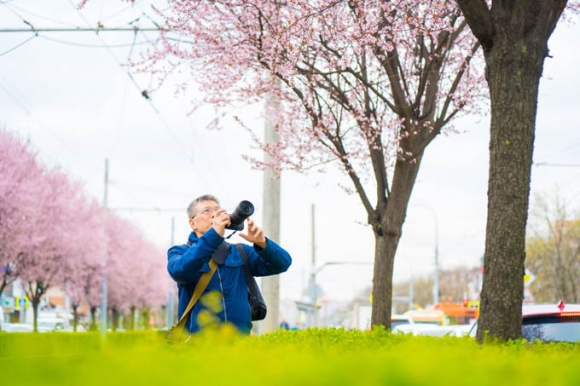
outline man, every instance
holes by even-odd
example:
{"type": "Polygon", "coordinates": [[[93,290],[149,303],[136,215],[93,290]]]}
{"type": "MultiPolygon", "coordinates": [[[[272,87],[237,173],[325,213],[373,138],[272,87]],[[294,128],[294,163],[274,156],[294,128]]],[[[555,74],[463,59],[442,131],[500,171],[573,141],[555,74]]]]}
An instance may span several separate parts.
{"type": "MultiPolygon", "coordinates": [[[[188,240],[188,245],[175,245],[168,250],[168,273],[177,282],[179,291],[178,318],[183,314],[192,296],[195,287],[203,273],[210,271],[209,260],[224,242],[225,228],[230,225],[230,217],[220,206],[218,199],[211,195],[203,195],[192,201],[187,210],[192,231],[188,240]]],[[[187,317],[186,328],[192,333],[199,331],[202,326],[218,323],[232,323],[242,334],[249,334],[252,327],[246,276],[241,255],[235,247],[226,244],[229,249],[224,259],[217,259],[218,267],[200,298],[187,317]]],[[[265,237],[263,230],[248,217],[246,221],[245,233],[239,233],[240,237],[253,244],[253,246],[244,244],[252,276],[265,276],[279,274],[286,271],[291,264],[291,258],[288,252],[271,240],[265,237]]]]}

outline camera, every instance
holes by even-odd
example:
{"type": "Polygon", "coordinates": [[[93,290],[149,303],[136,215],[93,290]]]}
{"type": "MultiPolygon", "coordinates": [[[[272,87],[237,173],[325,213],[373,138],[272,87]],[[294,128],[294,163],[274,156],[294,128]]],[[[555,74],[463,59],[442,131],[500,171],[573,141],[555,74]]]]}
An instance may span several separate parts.
{"type": "Polygon", "coordinates": [[[230,225],[225,228],[231,230],[240,231],[244,229],[244,221],[250,216],[254,213],[254,208],[253,204],[249,201],[244,200],[240,202],[236,208],[230,215],[230,225]]]}

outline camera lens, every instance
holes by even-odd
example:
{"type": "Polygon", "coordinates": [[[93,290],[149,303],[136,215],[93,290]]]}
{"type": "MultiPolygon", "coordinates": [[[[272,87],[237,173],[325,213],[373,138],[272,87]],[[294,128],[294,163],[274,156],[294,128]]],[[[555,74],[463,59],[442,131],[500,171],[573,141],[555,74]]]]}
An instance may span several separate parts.
{"type": "Polygon", "coordinates": [[[243,230],[244,226],[243,222],[250,216],[254,213],[254,207],[252,203],[245,200],[240,202],[236,208],[230,216],[230,225],[226,228],[239,231],[243,230]]]}

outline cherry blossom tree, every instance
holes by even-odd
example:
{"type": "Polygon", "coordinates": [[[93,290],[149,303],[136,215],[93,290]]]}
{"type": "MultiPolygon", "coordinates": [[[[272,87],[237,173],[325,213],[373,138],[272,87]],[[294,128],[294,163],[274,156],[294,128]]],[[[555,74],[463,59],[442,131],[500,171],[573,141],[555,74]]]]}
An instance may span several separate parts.
{"type": "Polygon", "coordinates": [[[486,80],[490,91],[491,107],[490,146],[490,160],[488,190],[488,208],[483,282],[481,294],[481,312],[478,324],[477,339],[481,342],[486,330],[490,337],[504,340],[521,338],[521,305],[523,300],[525,245],[525,239],[529,202],[530,181],[539,85],[545,58],[549,55],[548,41],[567,6],[569,12],[578,13],[579,4],[578,0],[514,0],[510,1],[456,0],[474,34],[483,47],[486,69],[486,80]]]}
{"type": "Polygon", "coordinates": [[[34,329],[37,330],[37,318],[41,299],[48,289],[56,285],[63,286],[66,269],[79,252],[78,245],[71,241],[78,230],[73,225],[78,208],[73,204],[78,202],[78,197],[82,190],[79,183],[73,181],[64,173],[58,169],[46,170],[37,182],[39,189],[34,208],[34,226],[28,236],[29,240],[25,256],[21,262],[20,278],[23,282],[24,290],[32,304],[34,315],[34,329]]]}
{"type": "Polygon", "coordinates": [[[130,264],[132,267],[126,280],[135,283],[129,296],[126,303],[128,309],[129,319],[127,325],[130,330],[135,329],[135,321],[138,317],[142,320],[144,328],[149,328],[149,318],[150,312],[158,310],[167,303],[168,296],[170,288],[170,279],[166,271],[166,260],[164,252],[147,240],[142,237],[140,241],[132,247],[131,252],[127,257],[131,259],[130,264]]]}
{"type": "MultiPolygon", "coordinates": [[[[96,308],[101,302],[101,284],[106,253],[106,243],[104,221],[104,209],[94,200],[90,200],[84,196],[79,196],[77,202],[70,203],[76,209],[76,214],[70,224],[75,230],[68,242],[73,244],[77,253],[64,268],[64,283],[65,291],[70,298],[73,315],[73,330],[76,332],[79,318],[78,309],[83,301],[87,303],[90,309],[96,308]]],[[[92,312],[92,325],[95,325],[94,314],[92,312]]]]}
{"type": "Polygon", "coordinates": [[[36,202],[40,188],[38,184],[42,171],[36,159],[36,155],[29,142],[23,141],[5,129],[0,129],[0,269],[0,293],[17,278],[22,267],[22,263],[31,243],[31,234],[35,226],[36,208],[36,202]]]}
{"type": "Polygon", "coordinates": [[[168,0],[169,7],[157,12],[165,19],[165,32],[159,43],[136,68],[159,75],[160,85],[166,75],[189,67],[192,82],[205,92],[204,102],[224,110],[233,104],[254,103],[268,96],[276,100],[276,111],[266,111],[266,119],[273,121],[280,138],[277,143],[263,143],[256,134],[255,139],[270,161],[247,158],[258,168],[288,169],[302,172],[321,169],[330,164],[338,166],[351,182],[345,189],[359,196],[375,238],[375,255],[372,324],[390,326],[394,261],[412,191],[426,147],[444,130],[453,131],[452,121],[460,115],[472,112],[486,94],[482,84],[482,66],[473,66],[479,45],[455,4],[444,0],[386,2],[377,0],[369,1],[294,0],[287,2],[260,0],[211,1],[207,0],[184,1],[168,0]]]}
{"type": "Polygon", "coordinates": [[[109,212],[106,222],[107,246],[108,247],[106,268],[107,280],[107,304],[111,312],[113,330],[116,330],[118,326],[119,314],[129,311],[130,297],[134,296],[134,292],[138,290],[137,275],[133,275],[134,271],[138,271],[142,265],[137,263],[138,256],[132,252],[137,249],[141,239],[135,229],[130,223],[113,212],[109,212]]]}
{"type": "Polygon", "coordinates": [[[134,328],[133,323],[137,310],[148,312],[158,308],[165,303],[169,293],[168,277],[165,266],[166,262],[164,254],[157,247],[147,240],[141,231],[127,220],[114,213],[109,213],[106,226],[108,241],[108,258],[106,267],[108,282],[108,305],[112,315],[112,327],[115,331],[118,327],[120,314],[130,314],[129,327],[134,328]]]}
{"type": "Polygon", "coordinates": [[[83,300],[90,306],[94,326],[96,308],[101,302],[101,289],[103,273],[107,272],[109,276],[109,303],[115,315],[132,307],[146,311],[159,309],[166,301],[169,289],[169,278],[166,272],[164,254],[148,240],[136,226],[112,213],[106,213],[94,199],[89,199],[84,193],[80,184],[58,168],[49,169],[37,162],[36,155],[29,143],[18,138],[3,128],[0,132],[0,261],[1,271],[0,292],[17,278],[21,280],[26,294],[32,303],[35,329],[41,300],[49,288],[61,286],[71,300],[75,331],[78,321],[78,308],[83,300]]]}

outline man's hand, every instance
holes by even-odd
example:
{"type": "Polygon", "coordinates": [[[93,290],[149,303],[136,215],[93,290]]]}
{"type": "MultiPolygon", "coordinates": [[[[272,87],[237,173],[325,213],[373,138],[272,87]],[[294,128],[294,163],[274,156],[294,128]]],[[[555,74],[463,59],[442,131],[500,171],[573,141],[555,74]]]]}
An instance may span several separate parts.
{"type": "Polygon", "coordinates": [[[225,227],[230,225],[230,218],[228,214],[227,216],[225,209],[219,209],[215,214],[213,218],[213,227],[216,232],[221,236],[224,237],[225,231],[225,227]]]}
{"type": "Polygon", "coordinates": [[[257,226],[251,218],[247,218],[247,234],[241,233],[238,235],[247,241],[255,244],[262,248],[266,248],[267,241],[265,237],[263,229],[257,226]]]}

